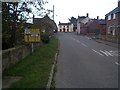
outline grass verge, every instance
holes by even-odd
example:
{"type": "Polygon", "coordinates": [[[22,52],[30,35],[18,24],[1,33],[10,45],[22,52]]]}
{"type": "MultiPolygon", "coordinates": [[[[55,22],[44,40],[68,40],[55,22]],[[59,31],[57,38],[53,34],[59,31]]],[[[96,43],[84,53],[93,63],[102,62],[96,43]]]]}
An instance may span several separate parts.
{"type": "Polygon", "coordinates": [[[3,76],[18,76],[22,77],[22,79],[14,83],[9,87],[12,88],[46,88],[46,85],[48,80],[52,65],[54,62],[54,58],[56,57],[54,57],[58,47],[58,39],[54,37],[55,38],[52,38],[50,42],[48,44],[44,45],[41,47],[36,49],[35,52],[31,54],[25,58],[15,65],[11,67],[3,72],[3,76]]]}

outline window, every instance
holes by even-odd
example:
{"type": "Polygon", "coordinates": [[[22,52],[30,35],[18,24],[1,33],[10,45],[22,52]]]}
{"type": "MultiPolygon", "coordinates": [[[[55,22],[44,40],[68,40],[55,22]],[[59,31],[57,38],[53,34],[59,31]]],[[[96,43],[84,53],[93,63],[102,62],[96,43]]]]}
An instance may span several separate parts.
{"type": "Polygon", "coordinates": [[[66,27],[69,28],[69,26],[66,27]]]}
{"type": "Polygon", "coordinates": [[[111,15],[109,15],[108,18],[108,20],[111,20],[111,15]]]}
{"type": "Polygon", "coordinates": [[[113,14],[113,19],[116,19],[116,14],[113,14]]]}
{"type": "Polygon", "coordinates": [[[69,32],[69,29],[67,29],[67,32],[69,32]]]}
{"type": "Polygon", "coordinates": [[[108,34],[112,33],[111,32],[110,27],[108,27],[108,34]]]}
{"type": "Polygon", "coordinates": [[[60,29],[60,33],[62,30],[63,29],[60,29]]]}

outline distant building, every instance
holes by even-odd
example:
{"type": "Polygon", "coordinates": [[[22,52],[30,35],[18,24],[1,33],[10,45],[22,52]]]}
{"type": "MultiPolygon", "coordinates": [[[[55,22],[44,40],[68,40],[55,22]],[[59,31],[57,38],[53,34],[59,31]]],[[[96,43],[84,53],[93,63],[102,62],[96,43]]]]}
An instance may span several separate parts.
{"type": "Polygon", "coordinates": [[[73,24],[69,23],[60,23],[59,21],[58,28],[58,32],[73,32],[73,24]]]}
{"type": "Polygon", "coordinates": [[[57,31],[57,26],[55,22],[53,21],[55,20],[50,19],[48,15],[47,15],[42,18],[34,18],[33,16],[33,27],[35,27],[40,28],[41,32],[45,32],[49,34],[50,35],[51,35],[55,32],[57,31]]]}
{"type": "Polygon", "coordinates": [[[120,35],[120,30],[117,28],[120,28],[120,0],[118,2],[118,7],[117,7],[110,12],[105,15],[105,17],[107,22],[106,29],[108,35],[114,35],[112,36],[119,35],[120,35]]]}
{"type": "Polygon", "coordinates": [[[72,22],[73,26],[73,31],[76,32],[77,28],[77,18],[76,18],[72,16],[69,20],[71,24],[72,22]]]}
{"type": "Polygon", "coordinates": [[[77,33],[80,34],[81,34],[81,29],[83,25],[90,21],[89,15],[88,12],[86,16],[78,16],[77,23],[77,33]]]}
{"type": "Polygon", "coordinates": [[[81,34],[91,34],[89,33],[93,34],[92,33],[95,35],[101,35],[99,34],[105,35],[106,33],[106,21],[102,19],[99,19],[98,15],[97,18],[98,19],[92,19],[81,27],[81,34]]]}

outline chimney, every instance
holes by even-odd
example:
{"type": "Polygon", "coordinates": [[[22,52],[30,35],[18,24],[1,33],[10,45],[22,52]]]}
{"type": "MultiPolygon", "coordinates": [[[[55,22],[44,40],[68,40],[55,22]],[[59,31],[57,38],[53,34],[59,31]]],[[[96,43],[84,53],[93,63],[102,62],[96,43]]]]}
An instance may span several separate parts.
{"type": "Polygon", "coordinates": [[[99,16],[97,16],[97,20],[99,20],[99,16]]]}
{"type": "Polygon", "coordinates": [[[89,14],[87,12],[86,17],[89,17],[89,14]]]}
{"type": "Polygon", "coordinates": [[[120,7],[120,0],[118,0],[118,7],[120,7]]]}

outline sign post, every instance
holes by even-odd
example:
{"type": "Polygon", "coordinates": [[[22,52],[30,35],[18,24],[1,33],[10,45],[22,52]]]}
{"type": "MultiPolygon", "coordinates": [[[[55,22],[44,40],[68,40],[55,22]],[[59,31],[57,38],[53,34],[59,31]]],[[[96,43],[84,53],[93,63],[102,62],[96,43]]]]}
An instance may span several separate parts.
{"type": "Polygon", "coordinates": [[[32,52],[34,52],[34,44],[32,43],[31,42],[32,52]]]}
{"type": "Polygon", "coordinates": [[[31,45],[32,52],[34,52],[34,43],[37,43],[38,42],[39,44],[40,40],[40,30],[38,29],[25,29],[24,36],[24,41],[32,44],[31,45]]]}

